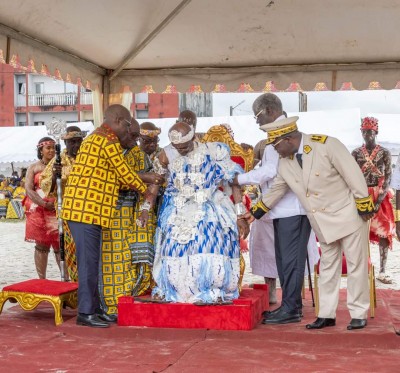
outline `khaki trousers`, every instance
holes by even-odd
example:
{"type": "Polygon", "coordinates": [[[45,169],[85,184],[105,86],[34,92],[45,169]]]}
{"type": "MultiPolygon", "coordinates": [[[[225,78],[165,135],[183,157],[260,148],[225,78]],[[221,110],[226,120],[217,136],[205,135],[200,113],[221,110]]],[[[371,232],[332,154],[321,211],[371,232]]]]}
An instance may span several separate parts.
{"type": "Polygon", "coordinates": [[[320,305],[318,317],[323,318],[336,318],[336,311],[338,306],[342,267],[342,256],[343,250],[346,257],[347,267],[347,306],[350,312],[351,318],[366,319],[370,305],[368,275],[368,222],[363,222],[362,227],[353,233],[330,244],[320,243],[321,251],[319,292],[320,296],[320,305]]]}

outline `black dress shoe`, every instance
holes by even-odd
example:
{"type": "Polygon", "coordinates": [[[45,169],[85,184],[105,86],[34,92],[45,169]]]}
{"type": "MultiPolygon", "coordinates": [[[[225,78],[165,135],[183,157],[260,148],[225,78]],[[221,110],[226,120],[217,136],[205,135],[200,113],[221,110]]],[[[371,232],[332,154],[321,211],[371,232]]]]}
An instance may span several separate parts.
{"type": "Polygon", "coordinates": [[[282,306],[279,307],[274,310],[270,311],[265,311],[262,313],[262,317],[265,318],[271,317],[272,316],[278,313],[282,307],[282,306]]]}
{"type": "Polygon", "coordinates": [[[116,323],[118,318],[116,314],[108,314],[103,310],[100,308],[96,308],[95,311],[96,314],[100,319],[109,323],[116,323]]]}
{"type": "Polygon", "coordinates": [[[280,310],[272,316],[265,318],[262,320],[262,324],[285,324],[299,322],[301,321],[301,317],[297,311],[293,312],[287,312],[282,308],[280,308],[280,310]]]}
{"type": "Polygon", "coordinates": [[[365,319],[353,319],[355,318],[351,319],[350,323],[347,327],[347,330],[360,329],[365,328],[363,327],[367,326],[367,320],[365,319]]]}
{"type": "Polygon", "coordinates": [[[113,314],[101,313],[103,314],[97,314],[98,317],[102,320],[109,323],[117,323],[118,318],[117,315],[113,314]]]}
{"type": "Polygon", "coordinates": [[[76,323],[77,325],[81,325],[99,328],[105,328],[110,327],[108,323],[103,321],[95,314],[83,314],[79,313],[77,319],[76,323]]]}
{"type": "Polygon", "coordinates": [[[334,326],[336,325],[336,320],[333,318],[317,318],[313,323],[309,324],[306,325],[306,328],[309,329],[321,329],[325,327],[334,326]]]}

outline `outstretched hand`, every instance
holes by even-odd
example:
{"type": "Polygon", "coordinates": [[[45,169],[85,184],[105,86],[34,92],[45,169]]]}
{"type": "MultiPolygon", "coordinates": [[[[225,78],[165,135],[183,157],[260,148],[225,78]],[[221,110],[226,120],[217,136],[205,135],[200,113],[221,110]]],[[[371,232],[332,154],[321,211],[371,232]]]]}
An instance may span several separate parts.
{"type": "Polygon", "coordinates": [[[149,211],[147,210],[142,210],[139,215],[136,221],[136,222],[139,227],[143,228],[147,225],[149,217],[149,211]]]}
{"type": "Polygon", "coordinates": [[[250,231],[250,228],[248,223],[246,219],[242,218],[238,218],[237,222],[239,233],[240,238],[245,239],[246,239],[250,231]]]}
{"type": "Polygon", "coordinates": [[[247,223],[250,225],[255,219],[253,215],[249,212],[246,212],[245,214],[240,217],[244,217],[242,218],[246,219],[247,223]]]}
{"type": "Polygon", "coordinates": [[[374,213],[364,214],[366,215],[361,215],[361,217],[364,221],[368,221],[369,220],[373,217],[375,213],[373,212],[374,213]]]}
{"type": "Polygon", "coordinates": [[[165,180],[164,176],[153,172],[147,172],[149,173],[144,173],[140,174],[141,179],[146,183],[148,184],[161,185],[165,182],[165,180]]]}

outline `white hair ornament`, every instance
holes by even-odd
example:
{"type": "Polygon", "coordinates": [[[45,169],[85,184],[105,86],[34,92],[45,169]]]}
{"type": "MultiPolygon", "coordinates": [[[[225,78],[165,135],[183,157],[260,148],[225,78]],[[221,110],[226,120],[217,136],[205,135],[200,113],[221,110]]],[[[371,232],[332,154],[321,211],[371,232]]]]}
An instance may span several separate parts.
{"type": "Polygon", "coordinates": [[[170,131],[168,134],[170,140],[172,144],[180,144],[185,143],[193,139],[195,132],[194,128],[192,126],[191,129],[187,134],[183,136],[181,132],[174,130],[170,131]]]}

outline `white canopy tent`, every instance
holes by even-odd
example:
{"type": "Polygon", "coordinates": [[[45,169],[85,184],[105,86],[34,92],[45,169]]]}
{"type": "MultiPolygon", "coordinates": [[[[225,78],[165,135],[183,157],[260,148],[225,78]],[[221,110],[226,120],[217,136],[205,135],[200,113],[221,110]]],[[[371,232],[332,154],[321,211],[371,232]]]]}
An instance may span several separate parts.
{"type": "MultiPolygon", "coordinates": [[[[11,174],[12,164],[15,170],[16,170],[22,167],[26,167],[37,160],[37,150],[36,145],[41,138],[48,136],[46,126],[28,126],[26,127],[0,127],[0,173],[4,174],[7,176],[11,174]]],[[[83,131],[93,132],[94,126],[92,122],[78,122],[76,123],[68,123],[67,126],[78,126],[83,131]]],[[[64,143],[62,140],[61,143],[62,148],[64,147],[64,143]]]]}
{"type": "MultiPolygon", "coordinates": [[[[299,129],[306,133],[320,133],[336,137],[342,141],[350,151],[363,143],[360,131],[360,111],[357,107],[353,109],[305,112],[288,112],[289,116],[296,115],[300,117],[298,123],[299,129]]],[[[27,127],[6,127],[0,128],[0,174],[11,175],[11,161],[15,169],[27,166],[37,160],[36,147],[38,140],[47,135],[46,127],[42,126],[36,127],[31,126],[27,127]]],[[[266,138],[266,134],[258,129],[252,116],[224,116],[222,117],[206,117],[198,118],[197,132],[206,132],[211,126],[224,123],[229,123],[235,134],[235,142],[246,143],[254,146],[259,141],[266,138]]],[[[387,147],[395,157],[399,155],[400,147],[400,132],[397,128],[400,121],[400,114],[395,115],[371,113],[370,115],[379,118],[379,133],[378,140],[381,145],[387,147]]],[[[169,143],[168,134],[169,128],[175,123],[177,118],[151,119],[154,124],[162,129],[160,137],[160,146],[164,147],[169,143]]],[[[91,132],[95,126],[90,122],[69,123],[78,126],[83,130],[91,132]]],[[[148,120],[139,120],[140,123],[148,120]]]]}
{"type": "MultiPolygon", "coordinates": [[[[321,111],[305,112],[288,112],[289,117],[295,115],[299,116],[298,126],[300,131],[311,134],[324,134],[335,137],[342,141],[350,151],[361,145],[363,141],[360,130],[361,118],[360,111],[357,107],[353,109],[321,111]]],[[[254,120],[253,116],[223,116],[225,117],[198,118],[196,132],[206,132],[211,126],[224,123],[229,123],[235,135],[235,141],[239,143],[246,143],[254,146],[259,141],[266,138],[267,135],[259,129],[254,120]]],[[[398,156],[400,148],[400,132],[397,124],[400,120],[400,115],[376,114],[371,114],[379,119],[379,143],[389,148],[394,155],[398,156]]],[[[165,118],[161,119],[152,119],[151,122],[162,129],[160,137],[160,146],[163,147],[169,143],[168,134],[168,130],[175,122],[177,118],[165,118]]],[[[140,120],[141,123],[148,120],[140,120]]]]}
{"type": "Polygon", "coordinates": [[[400,79],[399,62],[400,39],[396,37],[400,4],[397,0],[372,1],[368,0],[309,0],[305,1],[285,0],[118,0],[111,2],[104,0],[78,0],[60,1],[44,0],[33,2],[22,0],[0,0],[0,48],[3,60],[17,66],[22,65],[32,70],[32,60],[40,73],[42,64],[47,64],[49,75],[54,75],[57,68],[63,78],[88,80],[106,93],[118,93],[125,84],[137,93],[146,85],[151,85],[156,92],[163,92],[166,86],[172,84],[181,92],[186,92],[191,85],[200,85],[203,91],[212,91],[216,84],[224,84],[229,91],[236,91],[241,83],[249,83],[255,91],[261,91],[267,81],[274,81],[279,90],[285,89],[293,82],[298,82],[304,90],[313,90],[317,82],[324,82],[329,90],[338,90],[343,83],[351,81],[357,89],[366,89],[371,81],[379,81],[383,89],[393,89],[400,79]]]}

